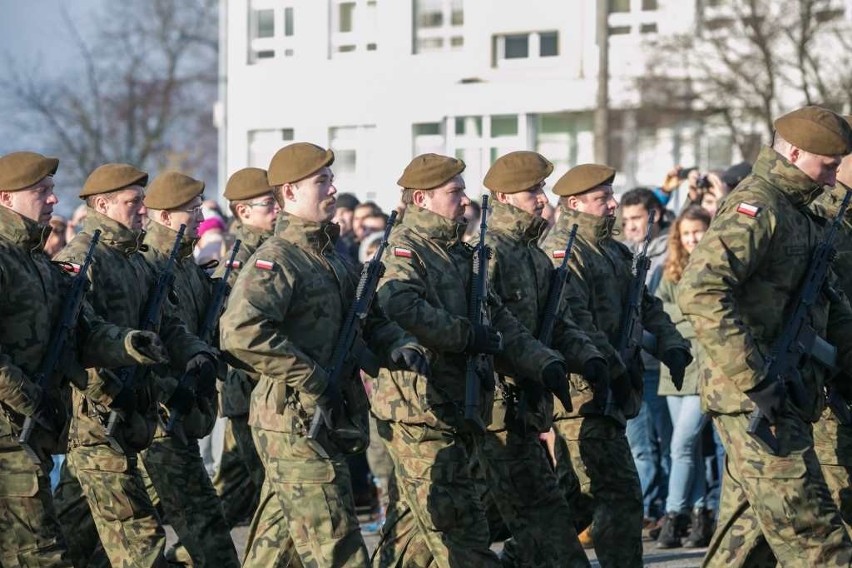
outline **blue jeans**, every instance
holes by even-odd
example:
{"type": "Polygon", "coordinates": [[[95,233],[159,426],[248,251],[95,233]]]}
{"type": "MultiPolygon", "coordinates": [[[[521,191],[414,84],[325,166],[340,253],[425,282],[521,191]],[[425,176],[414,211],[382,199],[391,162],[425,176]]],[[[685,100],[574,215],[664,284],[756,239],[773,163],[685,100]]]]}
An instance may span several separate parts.
{"type": "Polygon", "coordinates": [[[643,495],[644,517],[655,517],[662,516],[662,511],[657,510],[657,503],[665,502],[668,485],[668,479],[671,462],[669,453],[672,431],[671,421],[665,399],[657,394],[659,379],[659,369],[645,370],[644,377],[643,402],[639,414],[627,422],[626,433],[639,476],[643,495]]]}
{"type": "Polygon", "coordinates": [[[724,475],[725,463],[725,450],[714,424],[711,420],[710,427],[712,430],[713,439],[715,446],[715,455],[711,457],[705,457],[705,463],[712,467],[716,467],[715,472],[709,468],[706,473],[709,489],[707,499],[706,508],[712,511],[718,511],[720,498],[721,486],[721,481],[724,475]]]}
{"type": "Polygon", "coordinates": [[[671,443],[671,471],[666,502],[666,513],[687,512],[696,509],[703,509],[705,505],[706,484],[705,465],[702,449],[702,430],[708,419],[701,411],[700,397],[696,395],[687,396],[667,396],[666,399],[673,427],[671,443]]]}

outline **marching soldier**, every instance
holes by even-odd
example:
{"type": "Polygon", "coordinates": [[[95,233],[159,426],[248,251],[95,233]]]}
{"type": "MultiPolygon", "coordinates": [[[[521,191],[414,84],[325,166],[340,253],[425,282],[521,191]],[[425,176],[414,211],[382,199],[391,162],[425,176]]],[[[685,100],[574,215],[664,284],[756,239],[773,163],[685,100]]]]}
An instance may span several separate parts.
{"type": "MultiPolygon", "coordinates": [[[[151,445],[140,453],[152,486],[147,488],[155,507],[162,509],[166,521],[172,526],[188,552],[195,566],[239,567],[239,560],[217,496],[200,454],[198,440],[211,432],[217,415],[216,366],[211,358],[192,379],[196,388],[179,384],[177,374],[157,374],[160,391],[160,402],[180,411],[186,443],[158,428],[151,445]]],[[[182,321],[190,333],[199,334],[211,299],[211,282],[204,270],[195,263],[193,251],[201,218],[202,196],[205,184],[181,173],[170,171],[158,175],[151,183],[143,201],[149,217],[148,230],[143,241],[143,257],[158,271],[165,267],[181,225],[186,226],[174,271],[175,279],[171,296],[175,303],[172,315],[182,321]]],[[[168,412],[161,410],[163,424],[168,421],[168,412]]]]}
{"type": "MultiPolygon", "coordinates": [[[[53,190],[58,161],[33,152],[17,152],[0,157],[0,316],[4,324],[0,329],[0,497],[0,566],[72,566],[54,507],[48,475],[53,464],[51,453],[64,453],[67,391],[47,390],[34,379],[45,356],[51,333],[59,317],[67,287],[67,278],[42,251],[50,230],[48,225],[53,207],[58,201],[53,190]],[[26,416],[35,417],[38,425],[29,442],[42,462],[38,466],[16,441],[26,416]]],[[[160,363],[166,360],[165,348],[154,333],[133,331],[107,324],[96,316],[85,301],[70,350],[77,350],[62,357],[62,372],[74,385],[100,404],[110,405],[120,392],[118,385],[91,385],[81,364],[113,366],[160,363]]]]}
{"type": "MultiPolygon", "coordinates": [[[[556,265],[560,265],[571,226],[578,224],[578,232],[569,266],[573,272],[566,294],[573,319],[608,359],[612,380],[607,384],[605,373],[594,376],[571,374],[572,409],[557,404],[554,427],[558,437],[557,467],[561,479],[579,478],[580,493],[577,498],[567,495],[579,529],[591,524],[591,534],[601,566],[622,568],[642,565],[642,496],[639,479],[626,437],[624,423],[605,414],[607,393],[610,389],[615,403],[624,418],[635,417],[642,399],[642,360],[621,361],[617,347],[627,313],[625,308],[633,275],[632,270],[633,256],[627,247],[613,238],[616,207],[612,187],[615,170],[604,165],[584,164],[571,169],[555,185],[553,191],[559,198],[560,218],[541,246],[556,265]]],[[[689,345],[680,335],[662,308],[661,302],[643,288],[641,299],[641,324],[657,338],[657,357],[671,369],[674,380],[681,379],[690,360],[689,345]]]]}
{"type": "MultiPolygon", "coordinates": [[[[840,159],[852,150],[852,131],[842,117],[819,107],[804,107],[776,119],[774,144],[761,150],[752,171],[727,198],[686,266],[678,291],[677,303],[694,327],[699,343],[708,356],[707,368],[702,372],[700,388],[703,408],[711,414],[727,455],[717,527],[704,566],[747,566],[774,555],[781,565],[812,566],[847,566],[852,560],[852,545],[819,467],[810,423],[818,419],[824,408],[825,369],[811,358],[798,370],[802,386],[794,401],[778,376],[767,376],[768,357],[789,316],[812,253],[822,233],[808,207],[826,185],[833,186],[840,159]],[[757,408],[764,414],[778,443],[775,452],[749,434],[749,414],[757,408]]],[[[852,369],[852,311],[845,297],[822,293],[808,315],[814,330],[837,347],[839,368],[852,369]]]]}
{"type": "MultiPolygon", "coordinates": [[[[468,307],[473,255],[471,247],[461,241],[465,228],[464,211],[469,202],[461,175],[466,164],[454,158],[427,153],[413,159],[399,181],[407,207],[403,223],[392,233],[386,273],[377,296],[384,313],[414,335],[427,350],[433,372],[431,378],[410,370],[382,370],[373,387],[372,411],[378,420],[378,428],[393,461],[398,494],[392,494],[379,548],[374,555],[374,565],[500,566],[497,556],[491,551],[488,527],[475,479],[471,473],[471,461],[481,453],[483,437],[464,422],[466,355],[502,353],[501,363],[541,390],[566,389],[566,367],[560,355],[538,343],[491,291],[488,295],[493,325],[473,324],[468,307]],[[505,335],[505,352],[501,334],[505,335]]],[[[485,375],[478,403],[482,420],[487,424],[493,395],[493,378],[485,375]]]]}
{"type": "MultiPolygon", "coordinates": [[[[157,404],[159,389],[153,378],[139,385],[119,384],[116,380],[117,365],[88,370],[89,387],[111,389],[112,401],[108,405],[85,393],[74,391],[72,403],[72,416],[64,491],[56,493],[65,533],[85,540],[77,545],[80,556],[77,561],[88,565],[97,542],[88,538],[86,528],[93,517],[104,552],[113,566],[164,566],[165,532],[146,490],[138,468],[138,453],[150,445],[157,425],[157,404]],[[119,409],[126,417],[118,427],[116,439],[122,451],[114,449],[105,435],[105,424],[112,409],[119,409]]],[[[88,298],[95,311],[106,320],[119,325],[138,325],[142,318],[145,303],[158,274],[141,254],[143,243],[144,187],[149,179],[147,174],[128,164],[107,164],[94,170],[83,186],[80,197],[86,201],[88,211],[81,231],[57,257],[73,267],[81,262],[89,246],[93,231],[102,230],[89,274],[91,285],[88,298]]],[[[167,301],[160,324],[160,334],[169,352],[172,371],[205,375],[215,360],[212,349],[200,341],[173,315],[172,308],[167,301]]]]}
{"type": "MultiPolygon", "coordinates": [[[[341,378],[341,385],[329,381],[330,366],[341,326],[355,295],[358,279],[354,268],[334,250],[339,228],[330,222],[334,214],[336,190],[332,174],[333,152],[308,143],[294,143],[279,150],[270,163],[268,178],[281,209],[274,234],[261,245],[240,272],[221,322],[221,343],[234,363],[251,370],[261,377],[252,392],[250,420],[257,449],[265,468],[264,493],[270,500],[258,509],[253,521],[244,566],[268,566],[294,562],[312,566],[365,566],[369,559],[356,517],[346,454],[363,451],[368,443],[367,413],[369,405],[357,372],[341,378]],[[322,427],[314,440],[306,436],[316,409],[331,417],[332,428],[322,427]]],[[[382,361],[428,374],[428,365],[414,339],[383,317],[376,307],[366,318],[366,333],[369,344],[382,361]]]]}

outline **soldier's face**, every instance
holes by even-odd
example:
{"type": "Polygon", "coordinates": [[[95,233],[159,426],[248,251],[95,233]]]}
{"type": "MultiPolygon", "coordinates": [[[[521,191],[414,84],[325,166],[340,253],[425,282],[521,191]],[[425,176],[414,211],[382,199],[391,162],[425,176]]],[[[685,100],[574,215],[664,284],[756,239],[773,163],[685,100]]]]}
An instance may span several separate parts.
{"type": "Polygon", "coordinates": [[[313,175],[292,184],[284,184],[282,191],[284,202],[284,210],[303,219],[319,223],[331,221],[335,213],[336,197],[337,190],[333,183],[334,177],[330,167],[324,167],[313,175]]]}
{"type": "Polygon", "coordinates": [[[836,176],[838,167],[841,163],[842,156],[826,156],[815,154],[793,147],[790,154],[790,161],[815,182],[822,185],[834,186],[836,182],[836,176]]]}
{"type": "MultiPolygon", "coordinates": [[[[640,242],[644,240],[648,227],[648,219],[649,213],[643,204],[637,204],[635,205],[626,205],[622,207],[622,223],[625,238],[632,242],[640,242]]],[[[652,231],[652,237],[656,236],[657,231],[652,231]]]]}
{"type": "Polygon", "coordinates": [[[837,170],[836,179],[846,185],[852,187],[852,153],[843,158],[837,170]]]}
{"type": "Polygon", "coordinates": [[[529,214],[537,217],[541,217],[543,211],[547,204],[547,198],[543,190],[544,182],[542,182],[537,185],[527,190],[513,194],[503,194],[506,198],[505,202],[529,214]]]}
{"type": "Polygon", "coordinates": [[[241,222],[249,226],[256,227],[264,231],[273,231],[280,207],[271,192],[270,193],[259,196],[244,204],[245,206],[241,208],[240,218],[241,222]]]}
{"type": "Polygon", "coordinates": [[[52,215],[54,205],[59,201],[54,192],[54,184],[52,176],[47,176],[35,185],[25,189],[11,192],[0,192],[0,202],[22,216],[42,224],[48,224],[52,215]]]}
{"type": "Polygon", "coordinates": [[[132,230],[140,230],[143,226],[143,220],[147,210],[143,203],[144,191],[141,186],[130,186],[130,187],[101,196],[95,201],[95,209],[109,218],[132,230]]]}
{"type": "Polygon", "coordinates": [[[681,243],[685,250],[691,254],[705,233],[708,227],[702,220],[682,219],[679,225],[679,235],[681,243]]]}
{"type": "Polygon", "coordinates": [[[614,198],[613,191],[611,186],[605,185],[584,193],[578,196],[572,196],[568,198],[568,207],[581,212],[600,217],[610,217],[614,216],[618,205],[614,198]]]}
{"type": "Polygon", "coordinates": [[[427,210],[458,223],[465,223],[464,211],[466,207],[470,204],[470,200],[465,193],[465,184],[461,176],[456,176],[442,186],[426,191],[415,191],[413,196],[415,204],[427,210]]]}
{"type": "Polygon", "coordinates": [[[182,224],[186,226],[185,235],[190,238],[196,238],[198,226],[203,219],[202,212],[202,198],[198,196],[179,209],[170,210],[165,218],[165,224],[177,232],[182,224]]]}

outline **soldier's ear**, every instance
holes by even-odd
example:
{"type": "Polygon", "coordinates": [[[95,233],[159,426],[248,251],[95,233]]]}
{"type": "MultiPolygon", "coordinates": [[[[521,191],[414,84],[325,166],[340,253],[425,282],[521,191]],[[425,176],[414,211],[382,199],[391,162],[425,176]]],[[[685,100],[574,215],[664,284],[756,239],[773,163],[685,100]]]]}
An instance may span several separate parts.
{"type": "Polygon", "coordinates": [[[12,201],[12,197],[11,192],[4,191],[0,191],[0,204],[9,208],[11,208],[12,201]]]}
{"type": "Polygon", "coordinates": [[[413,203],[419,207],[424,207],[426,199],[426,192],[422,190],[415,190],[412,194],[412,199],[413,203]]]}
{"type": "Polygon", "coordinates": [[[296,196],[295,194],[296,184],[286,183],[281,186],[280,194],[283,200],[286,201],[296,201],[296,196]]]}

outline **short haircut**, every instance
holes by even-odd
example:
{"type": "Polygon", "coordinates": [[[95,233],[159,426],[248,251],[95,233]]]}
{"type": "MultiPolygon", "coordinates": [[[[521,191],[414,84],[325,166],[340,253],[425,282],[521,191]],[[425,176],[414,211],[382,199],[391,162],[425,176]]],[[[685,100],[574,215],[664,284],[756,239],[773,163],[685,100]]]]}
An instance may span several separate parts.
{"type": "MultiPolygon", "coordinates": [[[[620,203],[621,207],[628,206],[642,205],[646,211],[650,212],[655,209],[662,213],[665,210],[663,204],[650,188],[643,187],[637,187],[626,192],[622,197],[620,203]]],[[[662,215],[657,216],[657,222],[662,221],[662,215]]]]}

